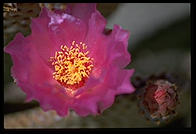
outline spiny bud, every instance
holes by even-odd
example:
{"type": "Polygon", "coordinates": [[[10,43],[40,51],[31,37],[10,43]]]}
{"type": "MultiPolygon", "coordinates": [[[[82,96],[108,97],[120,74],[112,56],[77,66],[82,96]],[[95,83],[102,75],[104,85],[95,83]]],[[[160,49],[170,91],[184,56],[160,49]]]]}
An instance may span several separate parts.
{"type": "Polygon", "coordinates": [[[169,117],[170,117],[175,114],[176,105],[178,104],[178,100],[177,87],[173,84],[166,80],[162,79],[158,79],[156,80],[148,80],[143,92],[140,96],[140,101],[139,105],[141,109],[145,112],[145,116],[150,119],[154,121],[159,122],[158,124],[162,121],[169,119],[169,117]]]}

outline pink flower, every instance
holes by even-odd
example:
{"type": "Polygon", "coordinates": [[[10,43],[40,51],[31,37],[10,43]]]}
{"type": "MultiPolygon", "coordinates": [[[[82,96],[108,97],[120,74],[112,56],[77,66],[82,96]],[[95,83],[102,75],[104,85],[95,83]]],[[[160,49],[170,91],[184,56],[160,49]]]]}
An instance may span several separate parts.
{"type": "Polygon", "coordinates": [[[27,95],[27,101],[34,99],[38,100],[41,106],[45,111],[51,109],[56,110],[59,115],[63,116],[67,115],[69,109],[72,109],[81,116],[86,116],[90,114],[95,115],[101,113],[113,104],[116,95],[130,93],[134,92],[134,89],[130,82],[130,78],[135,70],[125,70],[124,68],[130,61],[130,55],[127,50],[129,32],[123,29],[119,26],[115,24],[112,31],[106,32],[105,28],[106,24],[106,20],[96,9],[96,4],[68,4],[66,11],[57,10],[52,12],[45,8],[43,8],[39,17],[32,20],[31,27],[32,33],[27,37],[23,37],[22,33],[18,33],[15,38],[4,50],[11,55],[13,61],[12,74],[15,79],[17,84],[27,95]]]}

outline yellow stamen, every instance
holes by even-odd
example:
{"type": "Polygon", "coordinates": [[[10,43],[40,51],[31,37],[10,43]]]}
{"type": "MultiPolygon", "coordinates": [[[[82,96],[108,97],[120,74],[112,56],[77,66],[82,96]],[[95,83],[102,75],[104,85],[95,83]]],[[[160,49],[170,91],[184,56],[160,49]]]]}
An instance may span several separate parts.
{"type": "Polygon", "coordinates": [[[80,42],[79,44],[75,44],[75,41],[73,41],[70,48],[69,48],[65,45],[61,45],[61,51],[56,52],[54,57],[50,57],[50,61],[52,61],[52,66],[53,64],[54,68],[53,78],[63,85],[64,86],[70,89],[74,89],[74,90],[84,85],[85,80],[89,77],[90,74],[93,67],[93,60],[91,57],[87,56],[89,53],[89,51],[85,51],[85,50],[87,47],[84,43],[80,42]]]}

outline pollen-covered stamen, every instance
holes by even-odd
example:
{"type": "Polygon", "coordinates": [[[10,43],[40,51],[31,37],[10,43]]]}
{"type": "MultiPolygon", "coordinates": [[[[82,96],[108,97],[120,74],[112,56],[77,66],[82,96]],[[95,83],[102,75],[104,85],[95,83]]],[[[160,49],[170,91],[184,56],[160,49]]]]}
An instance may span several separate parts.
{"type": "Polygon", "coordinates": [[[73,40],[71,47],[69,48],[65,45],[61,45],[61,51],[56,52],[54,57],[50,57],[50,61],[51,61],[54,68],[53,78],[57,80],[60,84],[70,89],[74,90],[84,85],[85,83],[85,82],[89,76],[93,67],[93,58],[87,56],[89,52],[90,51],[86,51],[87,47],[84,43],[80,42],[81,43],[77,44],[73,40]]]}

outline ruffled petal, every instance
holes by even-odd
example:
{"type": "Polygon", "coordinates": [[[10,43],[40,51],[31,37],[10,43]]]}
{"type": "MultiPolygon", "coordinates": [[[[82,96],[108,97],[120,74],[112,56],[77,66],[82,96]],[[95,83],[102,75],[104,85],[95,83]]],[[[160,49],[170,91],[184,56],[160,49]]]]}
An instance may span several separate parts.
{"type": "Polygon", "coordinates": [[[120,66],[122,68],[129,64],[131,59],[131,57],[128,51],[127,52],[128,46],[128,39],[130,35],[129,32],[123,29],[119,26],[118,25],[114,25],[113,31],[108,34],[105,34],[104,31],[105,31],[106,21],[104,17],[98,12],[94,12],[89,20],[88,26],[89,25],[88,33],[86,37],[86,41],[85,41],[88,45],[90,53],[90,57],[91,55],[95,60],[95,65],[102,66],[109,64],[110,64],[111,61],[115,60],[119,67],[120,66]]]}
{"type": "Polygon", "coordinates": [[[108,91],[101,96],[103,96],[101,100],[99,101],[98,105],[99,113],[102,113],[103,111],[111,106],[112,106],[113,102],[114,104],[115,97],[116,95],[114,90],[108,88],[108,90],[106,87],[105,90],[108,91]]]}
{"type": "Polygon", "coordinates": [[[118,25],[114,25],[113,31],[111,33],[108,38],[109,38],[113,41],[109,44],[107,51],[108,57],[108,63],[112,64],[111,63],[111,61],[113,65],[116,64],[114,65],[121,67],[119,68],[123,68],[129,64],[131,60],[131,56],[128,51],[128,40],[130,35],[128,31],[124,30],[119,26],[118,25]]]}
{"type": "Polygon", "coordinates": [[[95,13],[94,11],[89,19],[88,24],[88,32],[86,36],[85,42],[87,43],[89,51],[89,56],[93,57],[95,62],[95,66],[104,66],[104,62],[105,62],[107,57],[106,53],[106,49],[110,41],[104,33],[105,27],[107,22],[106,21],[104,17],[97,11],[95,13]]]}
{"type": "Polygon", "coordinates": [[[123,94],[129,94],[134,92],[135,90],[135,89],[131,83],[130,79],[134,72],[134,70],[132,69],[130,70],[125,70],[126,72],[126,74],[125,74],[123,79],[122,82],[118,88],[117,86],[116,95],[123,94]]]}
{"type": "Polygon", "coordinates": [[[22,34],[20,33],[18,33],[15,38],[5,49],[5,51],[11,55],[13,59],[14,65],[12,69],[12,74],[13,72],[14,77],[20,81],[27,81],[31,83],[43,83],[47,81],[48,82],[53,81],[52,77],[52,73],[50,69],[47,65],[44,64],[44,63],[37,54],[36,49],[35,51],[34,45],[31,44],[31,42],[24,38],[22,34]]]}
{"type": "Polygon", "coordinates": [[[122,92],[126,93],[127,91],[127,93],[132,92],[135,90],[132,85],[130,79],[130,78],[132,75],[134,71],[132,68],[132,70],[122,69],[118,68],[120,67],[116,67],[111,65],[109,69],[108,67],[107,73],[104,80],[104,85],[109,88],[115,90],[116,90],[117,93],[122,91],[122,92]]]}
{"type": "Polygon", "coordinates": [[[16,80],[17,85],[27,94],[27,101],[34,99],[38,100],[43,108],[46,110],[51,109],[56,109],[59,114],[64,115],[68,114],[67,113],[68,106],[64,104],[69,103],[69,98],[64,93],[62,88],[52,77],[52,73],[51,69],[47,66],[39,56],[34,47],[27,39],[25,39],[21,33],[18,33],[13,41],[5,48],[5,52],[10,53],[13,60],[12,75],[16,80]],[[64,105],[64,109],[62,108],[64,105]]]}
{"type": "Polygon", "coordinates": [[[40,17],[32,19],[31,26],[31,30],[32,32],[30,36],[28,36],[28,40],[34,45],[37,50],[37,51],[43,60],[47,63],[50,56],[51,55],[53,54],[58,47],[56,43],[50,38],[50,32],[48,26],[49,21],[50,23],[50,19],[48,15],[48,9],[44,8],[43,8],[40,14],[40,17]]]}
{"type": "Polygon", "coordinates": [[[82,20],[86,23],[88,23],[89,18],[91,17],[92,13],[96,11],[96,4],[94,3],[79,3],[81,4],[77,3],[79,4],[67,4],[67,6],[66,13],[67,13],[73,16],[82,20]]]}
{"type": "Polygon", "coordinates": [[[108,88],[102,85],[98,85],[100,86],[94,87],[95,88],[78,95],[74,102],[72,106],[72,110],[73,108],[75,112],[81,116],[86,116],[90,114],[94,115],[101,114],[102,112],[113,104],[115,97],[115,91],[108,88]]]}
{"type": "Polygon", "coordinates": [[[24,83],[23,84],[22,82],[17,85],[21,87],[21,88],[27,95],[27,101],[34,99],[38,101],[39,101],[40,105],[43,109],[44,111],[53,110],[55,109],[57,113],[61,116],[66,116],[68,113],[68,108],[71,101],[68,97],[64,96],[66,95],[58,90],[60,90],[60,88],[56,87],[53,85],[32,85],[24,83]]]}
{"type": "Polygon", "coordinates": [[[39,54],[47,64],[48,62],[50,57],[55,55],[55,51],[61,50],[60,49],[60,45],[65,45],[70,46],[70,45],[74,40],[79,41],[83,41],[85,37],[86,33],[86,25],[80,20],[76,18],[65,13],[63,13],[60,15],[54,12],[52,12],[45,8],[43,8],[39,18],[32,19],[31,27],[32,31],[32,33],[28,38],[35,46],[39,54]]]}
{"type": "Polygon", "coordinates": [[[86,95],[82,95],[82,98],[80,95],[78,99],[77,98],[75,99],[73,105],[72,103],[71,109],[73,109],[78,115],[82,116],[86,116],[90,114],[95,115],[96,115],[98,111],[98,107],[97,107],[96,103],[99,99],[99,96],[95,96],[84,94],[86,95]]]}

